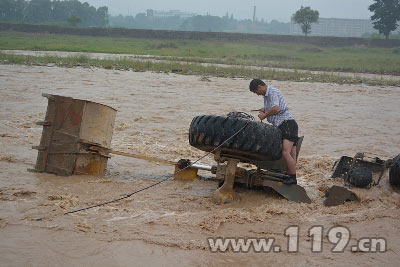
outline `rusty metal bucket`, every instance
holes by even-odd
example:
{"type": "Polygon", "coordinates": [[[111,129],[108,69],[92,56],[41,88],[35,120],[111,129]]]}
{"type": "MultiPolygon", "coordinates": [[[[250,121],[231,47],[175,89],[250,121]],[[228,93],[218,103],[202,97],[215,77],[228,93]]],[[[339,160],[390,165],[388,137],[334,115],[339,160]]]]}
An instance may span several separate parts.
{"type": "Polygon", "coordinates": [[[107,152],[92,151],[88,150],[88,145],[93,144],[110,150],[115,119],[117,111],[109,106],[89,101],[76,99],[57,95],[43,94],[43,96],[48,98],[48,105],[45,120],[36,123],[43,126],[43,130],[39,146],[32,147],[38,150],[38,155],[35,169],[29,171],[52,173],[58,175],[89,174],[104,174],[109,156],[107,152]]]}

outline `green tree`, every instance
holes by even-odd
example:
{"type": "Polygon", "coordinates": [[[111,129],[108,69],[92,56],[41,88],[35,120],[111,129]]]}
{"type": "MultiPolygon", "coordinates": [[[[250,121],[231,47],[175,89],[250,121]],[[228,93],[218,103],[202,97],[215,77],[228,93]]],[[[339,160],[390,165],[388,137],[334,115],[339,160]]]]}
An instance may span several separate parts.
{"type": "Polygon", "coordinates": [[[104,6],[100,7],[99,7],[96,12],[96,25],[101,27],[105,27],[109,24],[108,15],[108,7],[104,6]]]}
{"type": "Polygon", "coordinates": [[[78,26],[82,21],[81,18],[74,15],[71,15],[67,20],[68,24],[74,27],[78,26]]]}
{"type": "Polygon", "coordinates": [[[227,25],[227,23],[223,18],[215,16],[208,15],[204,16],[199,15],[192,17],[187,20],[182,24],[181,28],[182,30],[203,31],[208,32],[206,31],[213,32],[221,32],[226,29],[227,25]]]}
{"type": "Polygon", "coordinates": [[[400,0],[374,0],[375,3],[369,6],[369,10],[375,14],[370,18],[373,20],[374,28],[376,29],[388,39],[389,39],[390,32],[396,30],[398,26],[397,22],[400,21],[400,0]]]}
{"type": "Polygon", "coordinates": [[[52,4],[50,0],[31,0],[27,6],[26,10],[25,19],[28,22],[38,23],[43,22],[47,22],[51,21],[52,14],[52,4]]]}
{"type": "Polygon", "coordinates": [[[317,23],[319,18],[319,12],[315,10],[313,10],[309,7],[305,7],[301,6],[301,7],[294,15],[293,13],[292,19],[295,23],[301,25],[302,32],[307,36],[311,31],[311,24],[313,23],[317,23]]]}
{"type": "Polygon", "coordinates": [[[23,13],[26,6],[26,2],[23,0],[0,0],[0,20],[3,21],[22,21],[24,17],[24,13],[23,13]]]}
{"type": "Polygon", "coordinates": [[[0,21],[28,22],[29,23],[50,23],[63,24],[67,22],[71,25],[79,25],[84,27],[93,26],[104,27],[108,25],[108,7],[100,7],[97,9],[86,2],[82,3],[77,0],[32,0],[28,1],[22,0],[0,0],[0,21]],[[71,16],[75,16],[80,18],[80,22],[72,20],[73,21],[68,21],[71,16]]]}

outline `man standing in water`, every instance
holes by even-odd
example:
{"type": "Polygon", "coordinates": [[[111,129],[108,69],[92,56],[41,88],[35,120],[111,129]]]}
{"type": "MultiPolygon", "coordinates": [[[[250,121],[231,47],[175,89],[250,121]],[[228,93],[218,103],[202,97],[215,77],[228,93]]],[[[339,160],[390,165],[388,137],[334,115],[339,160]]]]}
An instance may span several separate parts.
{"type": "Polygon", "coordinates": [[[296,173],[296,147],[298,140],[298,126],[290,112],[286,102],[281,93],[278,89],[266,85],[262,80],[255,79],[250,82],[249,88],[251,92],[264,97],[264,107],[258,110],[259,112],[258,116],[261,120],[267,119],[267,121],[280,129],[282,133],[282,155],[286,163],[287,169],[287,173],[290,178],[283,181],[287,184],[297,184],[296,173]]]}

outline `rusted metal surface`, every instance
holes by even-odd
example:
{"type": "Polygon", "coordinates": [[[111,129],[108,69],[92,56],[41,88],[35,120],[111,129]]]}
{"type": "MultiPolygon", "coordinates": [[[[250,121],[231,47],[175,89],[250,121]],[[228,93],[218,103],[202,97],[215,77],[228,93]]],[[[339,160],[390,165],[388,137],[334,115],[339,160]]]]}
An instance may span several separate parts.
{"type": "Polygon", "coordinates": [[[333,167],[333,173],[331,177],[332,178],[342,177],[344,175],[352,168],[352,164],[354,164],[353,167],[366,167],[370,169],[374,172],[378,172],[381,171],[385,161],[378,158],[375,158],[371,160],[364,160],[364,157],[359,155],[359,153],[357,153],[355,157],[342,156],[339,161],[335,162],[334,166],[333,167]]]}
{"type": "Polygon", "coordinates": [[[334,206],[341,205],[348,201],[359,201],[359,200],[356,194],[349,190],[344,187],[334,185],[330,188],[328,190],[326,194],[326,198],[324,202],[325,206],[334,206]]]}
{"type": "MultiPolygon", "coordinates": [[[[257,170],[249,170],[242,168],[236,168],[235,177],[235,183],[244,186],[249,189],[262,188],[270,188],[277,192],[278,194],[291,201],[301,203],[311,203],[311,200],[308,196],[304,188],[298,185],[288,185],[283,182],[284,178],[288,180],[289,176],[284,174],[286,168],[286,164],[283,158],[273,161],[257,161],[240,158],[230,155],[225,151],[218,149],[214,156],[216,162],[220,163],[217,168],[216,173],[216,180],[221,183],[226,180],[227,165],[220,164],[233,158],[239,161],[251,163],[257,167],[257,170]]],[[[297,152],[296,157],[298,158],[304,136],[299,138],[299,139],[296,149],[297,152]]]]}
{"type": "Polygon", "coordinates": [[[188,180],[197,178],[198,170],[203,170],[212,171],[212,166],[203,165],[199,164],[192,164],[190,160],[188,159],[180,159],[177,163],[173,164],[175,165],[174,179],[179,180],[188,180]]]}
{"type": "Polygon", "coordinates": [[[123,152],[119,151],[111,150],[109,150],[109,153],[114,154],[121,155],[126,157],[130,157],[134,158],[141,159],[154,162],[165,164],[173,165],[177,164],[175,162],[159,158],[151,157],[143,155],[136,154],[123,152]]]}
{"type": "Polygon", "coordinates": [[[190,167],[182,170],[178,165],[179,164],[175,164],[175,168],[174,177],[175,180],[192,180],[196,178],[197,178],[198,170],[199,169],[190,167]]]}
{"type": "Polygon", "coordinates": [[[223,204],[231,202],[235,199],[235,193],[233,189],[237,169],[237,165],[240,161],[236,159],[229,159],[227,164],[226,167],[225,173],[224,182],[212,195],[212,197],[213,201],[217,204],[223,204]]]}
{"type": "MultiPolygon", "coordinates": [[[[248,170],[243,168],[237,167],[235,174],[235,184],[245,187],[249,189],[262,189],[269,188],[273,190],[286,199],[292,201],[299,203],[311,203],[311,200],[308,196],[304,188],[298,185],[288,185],[283,183],[283,180],[288,178],[288,176],[279,172],[274,172],[274,171],[258,169],[259,170],[248,170]]],[[[220,182],[220,183],[224,182],[226,176],[227,166],[221,164],[217,166],[216,175],[216,180],[220,182]]]]}
{"type": "Polygon", "coordinates": [[[102,174],[105,172],[107,165],[108,157],[99,154],[93,153],[80,153],[77,157],[76,163],[75,165],[74,174],[92,174],[90,175],[102,174]]]}
{"type": "Polygon", "coordinates": [[[357,186],[356,184],[352,183],[351,175],[353,170],[359,168],[366,168],[373,172],[380,172],[380,177],[379,175],[378,181],[372,183],[372,185],[378,185],[386,169],[390,167],[393,163],[393,159],[383,160],[377,157],[369,157],[364,154],[366,153],[355,153],[357,154],[353,157],[342,156],[339,160],[334,163],[332,170],[333,172],[331,178],[336,178],[340,177],[343,178],[346,185],[351,184],[357,186]]]}
{"type": "Polygon", "coordinates": [[[311,200],[308,196],[304,188],[298,185],[293,184],[291,185],[287,185],[283,183],[278,181],[274,181],[265,179],[264,181],[263,179],[263,186],[265,187],[269,187],[288,200],[293,201],[299,203],[311,203],[311,200]]]}
{"type": "Polygon", "coordinates": [[[400,187],[400,154],[394,158],[391,165],[389,175],[389,180],[391,185],[394,186],[400,187]]]}
{"type": "Polygon", "coordinates": [[[87,150],[87,142],[92,142],[108,149],[110,148],[116,113],[115,109],[98,103],[61,96],[56,95],[42,94],[49,99],[45,120],[37,123],[43,127],[40,145],[33,148],[38,150],[38,155],[34,171],[39,172],[53,173],[59,175],[88,174],[104,174],[107,164],[108,154],[100,153],[87,150]]]}
{"type": "Polygon", "coordinates": [[[111,143],[116,113],[115,109],[100,104],[86,101],[86,103],[83,111],[82,120],[79,137],[83,140],[99,144],[101,146],[107,148],[111,148],[111,143]]]}
{"type": "Polygon", "coordinates": [[[173,165],[177,164],[175,162],[159,158],[152,157],[143,155],[125,152],[113,150],[109,148],[105,148],[95,143],[84,141],[80,142],[87,145],[87,150],[89,151],[102,153],[107,155],[109,154],[113,154],[134,158],[141,159],[154,162],[165,164],[173,165]]]}

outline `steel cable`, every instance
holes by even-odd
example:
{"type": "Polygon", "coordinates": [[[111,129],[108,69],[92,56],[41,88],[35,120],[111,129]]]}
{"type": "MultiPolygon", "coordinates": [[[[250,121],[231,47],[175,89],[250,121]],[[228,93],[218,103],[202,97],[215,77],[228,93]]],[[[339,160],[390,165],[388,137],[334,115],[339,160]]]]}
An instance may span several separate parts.
{"type": "MultiPolygon", "coordinates": [[[[82,211],[88,210],[93,208],[102,206],[120,201],[129,198],[135,194],[160,184],[170,179],[172,177],[168,177],[164,179],[148,186],[133,192],[125,196],[105,202],[91,206],[90,206],[83,208],[74,210],[64,213],[64,215],[66,215],[82,211]]],[[[186,169],[190,167],[202,159],[214,152],[219,148],[238,134],[245,129],[250,122],[250,120],[248,120],[242,128],[238,130],[238,131],[228,138],[218,146],[195,161],[189,165],[182,169],[173,174],[175,175],[186,169]]]]}

